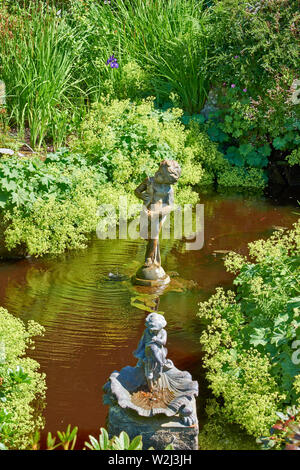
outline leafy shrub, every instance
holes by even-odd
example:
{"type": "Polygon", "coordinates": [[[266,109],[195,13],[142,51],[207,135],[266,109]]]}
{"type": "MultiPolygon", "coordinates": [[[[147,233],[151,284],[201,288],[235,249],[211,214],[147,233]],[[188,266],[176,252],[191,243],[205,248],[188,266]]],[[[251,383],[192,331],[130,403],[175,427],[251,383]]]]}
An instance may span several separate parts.
{"type": "Polygon", "coordinates": [[[58,158],[58,155],[62,156],[62,151],[54,156],[50,154],[44,162],[37,158],[21,158],[14,156],[7,158],[2,158],[0,164],[0,207],[3,209],[9,209],[13,207],[30,209],[38,199],[42,199],[46,201],[55,195],[56,200],[61,202],[76,191],[76,189],[86,181],[86,193],[89,194],[94,188],[89,180],[93,179],[94,186],[104,180],[99,172],[96,177],[92,170],[86,166],[84,160],[77,157],[58,158]]]}
{"type": "Polygon", "coordinates": [[[220,142],[220,148],[231,163],[237,166],[263,168],[267,166],[269,160],[282,160],[286,154],[299,146],[299,108],[292,96],[295,92],[294,81],[297,77],[297,45],[298,41],[297,26],[299,17],[297,1],[278,0],[280,1],[263,0],[251,5],[245,0],[226,0],[221,2],[216,0],[211,8],[211,18],[213,22],[212,32],[214,40],[210,41],[210,68],[213,83],[219,93],[218,101],[219,111],[206,125],[207,130],[213,141],[220,142]]]}
{"type": "Polygon", "coordinates": [[[221,289],[206,302],[200,304],[199,317],[208,325],[200,338],[206,354],[204,364],[207,369],[206,375],[215,396],[222,398],[224,404],[221,408],[222,415],[227,422],[240,424],[250,435],[258,437],[267,433],[269,428],[275,421],[277,411],[284,411],[287,406],[296,405],[299,401],[299,384],[300,367],[294,359],[295,347],[294,341],[300,339],[299,306],[300,223],[298,222],[293,230],[284,235],[281,231],[265,241],[261,240],[249,244],[249,254],[257,263],[250,263],[239,255],[231,254],[224,263],[230,271],[239,273],[234,282],[237,287],[237,295],[230,291],[226,293],[221,289]]]}
{"type": "Polygon", "coordinates": [[[57,254],[69,249],[84,247],[88,234],[96,230],[101,216],[96,214],[98,206],[103,203],[115,205],[118,213],[119,196],[127,195],[129,205],[137,202],[133,190],[146,174],[155,172],[162,158],[177,158],[181,164],[183,169],[177,203],[196,203],[199,195],[193,191],[192,186],[199,183],[208,184],[213,182],[212,163],[208,163],[209,171],[204,169],[198,160],[205,150],[211,161],[220,158],[214,144],[210,143],[205,135],[201,135],[197,145],[191,142],[192,147],[186,144],[187,133],[177,117],[181,110],[175,110],[171,113],[162,113],[154,109],[152,101],[147,101],[138,105],[125,101],[108,103],[104,100],[100,104],[96,105],[82,125],[82,138],[74,139],[73,146],[82,153],[72,153],[64,148],[54,154],[48,154],[44,161],[37,157],[28,159],[14,156],[2,158],[0,164],[0,188],[1,228],[6,249],[11,253],[27,253],[36,256],[48,253],[57,254]]]}
{"type": "Polygon", "coordinates": [[[266,102],[260,99],[256,101],[236,86],[222,89],[217,100],[220,108],[210,113],[206,119],[203,115],[199,123],[200,129],[208,134],[211,140],[218,144],[218,148],[225,158],[234,168],[234,175],[241,174],[247,174],[249,170],[257,169],[256,174],[260,174],[258,187],[264,187],[268,180],[265,169],[269,166],[269,161],[275,158],[282,159],[287,152],[293,152],[285,158],[290,162],[297,163],[297,148],[299,144],[299,130],[300,122],[294,110],[286,102],[286,95],[282,101],[283,115],[279,115],[276,103],[272,102],[275,120],[272,125],[272,116],[266,108],[266,102]]]}
{"type": "Polygon", "coordinates": [[[88,167],[80,156],[71,156],[63,150],[57,154],[49,154],[44,162],[37,158],[33,159],[19,159],[15,157],[1,159],[0,168],[0,204],[2,209],[5,243],[8,251],[23,244],[30,255],[40,255],[46,253],[60,253],[67,249],[82,247],[86,238],[85,234],[95,231],[97,224],[97,208],[99,203],[103,201],[105,190],[105,177],[101,171],[88,167]]]}
{"type": "Polygon", "coordinates": [[[6,447],[14,449],[25,449],[30,445],[31,439],[35,431],[43,427],[43,419],[40,415],[40,411],[43,407],[43,401],[45,397],[45,380],[44,375],[38,372],[39,364],[35,361],[25,356],[25,352],[28,347],[33,347],[32,337],[43,333],[43,328],[33,321],[29,321],[27,329],[21,320],[15,318],[4,309],[0,307],[0,351],[1,355],[0,366],[0,401],[1,405],[0,412],[0,442],[6,447]]]}
{"type": "MultiPolygon", "coordinates": [[[[124,185],[130,192],[146,175],[154,174],[160,161],[164,159],[176,159],[182,167],[182,176],[179,181],[179,188],[198,184],[208,184],[213,182],[213,170],[222,164],[222,158],[215,147],[203,133],[198,132],[197,138],[191,132],[186,132],[184,127],[180,122],[181,110],[174,108],[170,111],[162,111],[155,109],[151,98],[143,101],[138,105],[127,100],[113,100],[103,97],[99,103],[94,105],[81,126],[79,137],[74,139],[71,145],[73,151],[78,152],[85,156],[90,162],[99,164],[109,180],[116,185],[124,185]]],[[[184,202],[193,202],[189,200],[184,202]]]]}
{"type": "Polygon", "coordinates": [[[222,414],[220,406],[215,399],[209,399],[205,409],[207,417],[207,421],[204,425],[199,434],[199,450],[258,450],[259,447],[254,438],[248,435],[237,425],[228,423],[222,414]]]}
{"type": "Polygon", "coordinates": [[[259,0],[252,4],[245,0],[214,0],[212,7],[212,27],[211,32],[214,38],[209,43],[211,49],[208,55],[214,59],[209,63],[214,82],[220,83],[237,84],[241,89],[246,88],[251,92],[264,90],[268,85],[270,77],[275,77],[279,71],[298,71],[298,55],[297,51],[299,14],[297,0],[259,0]]]}
{"type": "Polygon", "coordinates": [[[293,152],[289,155],[286,156],[286,160],[287,160],[290,166],[296,165],[300,165],[300,147],[297,149],[293,150],[293,152]]]}
{"type": "Polygon", "coordinates": [[[261,169],[251,168],[247,169],[234,167],[225,171],[219,175],[218,179],[218,183],[220,187],[226,187],[233,188],[231,187],[240,188],[243,190],[261,190],[265,187],[266,183],[266,177],[264,173],[261,169]]]}
{"type": "Polygon", "coordinates": [[[295,406],[287,409],[286,414],[280,412],[276,413],[279,418],[275,424],[271,428],[269,436],[265,437],[258,438],[257,441],[261,446],[263,450],[273,449],[288,450],[299,450],[300,442],[300,435],[299,431],[300,423],[300,418],[298,409],[295,406]]]}
{"type": "MultiPolygon", "coordinates": [[[[203,115],[184,115],[181,120],[188,126],[189,130],[187,141],[192,148],[205,169],[206,173],[204,176],[208,184],[216,181],[220,187],[234,188],[243,191],[258,191],[263,190],[267,183],[268,179],[267,175],[264,169],[268,164],[268,156],[271,152],[269,144],[261,145],[258,149],[249,143],[239,143],[238,147],[233,145],[229,135],[225,127],[232,118],[227,115],[223,116],[221,110],[209,114],[208,119],[203,115]]],[[[241,121],[245,127],[245,121],[241,118],[241,121]]],[[[233,112],[230,107],[228,112],[233,112]]]]}

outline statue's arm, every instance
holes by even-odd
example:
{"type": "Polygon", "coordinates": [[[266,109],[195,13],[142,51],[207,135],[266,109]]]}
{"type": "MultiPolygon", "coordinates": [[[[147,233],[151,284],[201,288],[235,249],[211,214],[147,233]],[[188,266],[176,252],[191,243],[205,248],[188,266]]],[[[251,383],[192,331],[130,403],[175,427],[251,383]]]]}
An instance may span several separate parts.
{"type": "Polygon", "coordinates": [[[166,330],[162,329],[155,338],[155,342],[158,344],[163,346],[166,345],[167,339],[167,334],[166,330]]]}
{"type": "Polygon", "coordinates": [[[135,193],[136,197],[144,201],[147,199],[147,195],[143,193],[145,192],[147,188],[148,178],[147,178],[135,189],[135,193]]]}

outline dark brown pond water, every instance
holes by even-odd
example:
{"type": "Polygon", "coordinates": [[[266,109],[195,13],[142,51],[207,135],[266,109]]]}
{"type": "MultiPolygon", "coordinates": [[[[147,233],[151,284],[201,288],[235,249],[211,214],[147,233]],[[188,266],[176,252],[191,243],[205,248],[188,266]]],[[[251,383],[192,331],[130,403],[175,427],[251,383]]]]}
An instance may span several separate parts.
{"type": "MultiPolygon", "coordinates": [[[[107,408],[102,405],[102,387],[112,371],[137,362],[132,355],[143,330],[146,312],[131,306],[131,298],[138,293],[129,282],[114,282],[105,279],[109,272],[134,273],[138,265],[143,261],[145,242],[141,240],[99,240],[95,238],[86,250],[74,252],[52,259],[35,260],[31,259],[0,264],[0,304],[13,314],[25,321],[32,319],[42,324],[46,329],[44,337],[36,339],[36,350],[29,354],[41,363],[41,369],[47,376],[46,431],[64,430],[68,424],[79,426],[79,446],[87,439],[89,434],[98,435],[99,426],[105,426],[107,408]]],[[[162,241],[162,260],[166,271],[177,271],[181,279],[197,281],[199,287],[178,292],[168,290],[160,296],[159,310],[164,311],[167,321],[169,357],[174,361],[177,367],[188,370],[199,381],[200,393],[198,404],[200,424],[204,419],[203,407],[208,393],[201,367],[201,352],[199,341],[201,326],[196,318],[197,304],[208,297],[217,286],[231,286],[232,276],[225,271],[221,255],[213,255],[214,250],[234,250],[245,254],[248,242],[271,235],[275,226],[291,227],[297,219],[297,209],[291,205],[280,206],[263,199],[247,199],[240,196],[214,196],[200,197],[205,206],[205,245],[200,251],[186,251],[184,241],[162,241]]]]}

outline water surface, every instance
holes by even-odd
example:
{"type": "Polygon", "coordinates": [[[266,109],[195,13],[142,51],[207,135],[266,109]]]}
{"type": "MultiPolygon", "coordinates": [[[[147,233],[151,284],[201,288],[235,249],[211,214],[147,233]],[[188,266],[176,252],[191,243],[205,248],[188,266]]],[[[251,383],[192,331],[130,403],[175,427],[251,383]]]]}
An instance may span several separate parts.
{"type": "MultiPolygon", "coordinates": [[[[127,282],[113,282],[105,279],[109,272],[132,274],[143,260],[145,245],[144,240],[98,240],[95,236],[86,250],[72,252],[56,258],[30,259],[0,264],[0,304],[25,322],[31,318],[47,328],[44,337],[37,339],[35,350],[29,353],[41,364],[41,370],[47,374],[47,405],[45,411],[46,431],[64,430],[68,424],[79,426],[79,446],[87,439],[89,434],[97,435],[100,427],[105,426],[107,407],[102,405],[102,387],[112,371],[137,363],[132,354],[143,331],[146,312],[131,306],[131,300],[137,291],[127,282]]],[[[241,196],[213,196],[200,197],[205,206],[205,241],[203,249],[198,251],[186,251],[184,241],[162,241],[162,261],[166,271],[176,271],[182,279],[193,280],[198,283],[198,288],[184,290],[180,292],[168,291],[161,294],[159,309],[164,311],[167,321],[169,356],[178,368],[186,369],[199,381],[200,391],[198,402],[200,425],[204,418],[203,408],[208,392],[201,364],[201,349],[199,343],[201,327],[196,317],[197,304],[208,297],[219,286],[230,287],[233,277],[224,268],[221,254],[213,254],[214,250],[235,250],[245,255],[248,242],[272,235],[275,226],[291,227],[297,219],[296,208],[290,205],[280,206],[263,199],[246,199],[241,196]]]]}

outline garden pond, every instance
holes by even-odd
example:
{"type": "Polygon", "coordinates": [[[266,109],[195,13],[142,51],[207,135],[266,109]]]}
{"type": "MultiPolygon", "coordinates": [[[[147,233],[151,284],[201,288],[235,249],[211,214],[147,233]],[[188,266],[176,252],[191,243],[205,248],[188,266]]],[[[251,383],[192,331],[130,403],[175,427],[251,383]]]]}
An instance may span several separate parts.
{"type": "MultiPolygon", "coordinates": [[[[34,320],[45,326],[45,336],[36,339],[36,348],[28,354],[38,361],[47,377],[47,404],[44,412],[46,421],[45,431],[41,438],[43,448],[47,431],[65,430],[68,424],[79,427],[78,448],[82,447],[89,434],[97,436],[100,428],[106,424],[107,407],[102,404],[102,387],[113,370],[118,370],[127,365],[135,365],[136,361],[132,354],[144,328],[144,321],[147,311],[143,308],[145,288],[131,286],[130,277],[143,261],[146,243],[142,240],[98,240],[95,234],[86,250],[70,252],[62,256],[4,262],[0,263],[0,293],[1,305],[11,313],[25,321],[34,320]],[[117,274],[117,281],[108,273],[117,274]]],[[[168,355],[179,369],[188,370],[199,383],[198,414],[201,427],[205,419],[205,400],[209,395],[201,363],[201,350],[199,342],[201,326],[196,316],[198,302],[208,298],[218,286],[231,287],[233,276],[226,272],[222,259],[225,251],[233,250],[246,255],[248,242],[269,236],[279,227],[290,228],[299,216],[293,200],[284,205],[278,205],[274,200],[255,197],[251,198],[239,195],[208,195],[201,196],[205,215],[204,246],[200,251],[185,251],[185,240],[163,240],[161,246],[162,262],[166,272],[173,272],[173,281],[169,287],[159,293],[159,311],[164,313],[168,323],[168,355]],[[188,283],[181,280],[192,281],[198,284],[188,283]]]]}

